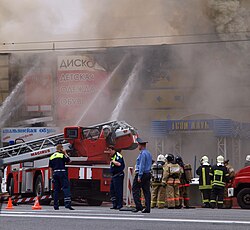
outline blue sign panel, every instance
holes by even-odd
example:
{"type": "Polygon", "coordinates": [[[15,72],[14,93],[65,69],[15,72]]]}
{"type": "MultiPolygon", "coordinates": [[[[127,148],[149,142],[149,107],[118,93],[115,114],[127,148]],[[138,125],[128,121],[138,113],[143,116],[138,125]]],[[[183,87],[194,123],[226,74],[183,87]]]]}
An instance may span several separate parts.
{"type": "Polygon", "coordinates": [[[177,120],[155,121],[152,122],[152,132],[153,136],[160,137],[166,136],[172,134],[179,132],[211,131],[213,132],[215,137],[231,137],[250,138],[250,123],[243,123],[231,120],[232,119],[202,119],[200,120],[177,120]]]}
{"type": "Polygon", "coordinates": [[[207,130],[213,130],[213,121],[215,120],[170,120],[165,122],[167,122],[167,124],[168,132],[175,131],[190,131],[207,130]]]}

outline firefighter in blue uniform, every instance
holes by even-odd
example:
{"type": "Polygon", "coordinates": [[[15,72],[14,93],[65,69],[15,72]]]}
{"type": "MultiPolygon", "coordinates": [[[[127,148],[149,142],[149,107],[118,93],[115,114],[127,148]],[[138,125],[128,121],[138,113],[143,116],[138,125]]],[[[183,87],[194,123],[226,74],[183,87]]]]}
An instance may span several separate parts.
{"type": "Polygon", "coordinates": [[[58,144],[56,147],[56,152],[50,157],[49,162],[49,167],[52,168],[53,172],[54,193],[54,208],[55,210],[59,210],[58,194],[62,188],[64,195],[64,202],[65,208],[70,209],[68,210],[73,210],[75,209],[71,207],[71,199],[69,183],[68,179],[68,175],[66,169],[65,164],[70,162],[70,159],[66,152],[63,148],[63,144],[58,144]]]}
{"type": "Polygon", "coordinates": [[[111,160],[110,161],[110,171],[112,175],[111,183],[110,188],[111,199],[113,206],[110,208],[113,209],[121,209],[123,206],[123,191],[124,175],[124,171],[125,165],[123,157],[120,153],[116,151],[113,145],[110,145],[108,148],[108,152],[109,150],[111,160]]]}

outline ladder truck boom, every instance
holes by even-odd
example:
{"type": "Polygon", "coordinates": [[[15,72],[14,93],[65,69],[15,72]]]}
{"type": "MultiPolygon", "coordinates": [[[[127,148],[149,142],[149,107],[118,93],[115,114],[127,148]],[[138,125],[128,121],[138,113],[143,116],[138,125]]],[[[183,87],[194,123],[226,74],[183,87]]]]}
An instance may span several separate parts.
{"type": "Polygon", "coordinates": [[[55,150],[55,145],[59,142],[63,144],[65,149],[69,149],[70,144],[65,141],[63,133],[59,134],[31,141],[21,143],[12,145],[6,147],[0,148],[0,158],[2,158],[2,164],[5,165],[14,163],[18,163],[35,160],[36,159],[40,159],[45,158],[51,155],[56,149],[55,150]]]}

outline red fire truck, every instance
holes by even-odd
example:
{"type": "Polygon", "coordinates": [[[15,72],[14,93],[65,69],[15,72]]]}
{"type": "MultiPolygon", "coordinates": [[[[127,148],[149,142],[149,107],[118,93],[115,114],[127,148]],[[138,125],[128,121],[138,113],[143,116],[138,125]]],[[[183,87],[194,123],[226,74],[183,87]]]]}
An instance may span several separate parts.
{"type": "Polygon", "coordinates": [[[247,166],[238,171],[235,176],[234,180],[233,180],[231,185],[229,189],[228,187],[228,193],[229,197],[236,197],[239,206],[244,209],[250,209],[250,166],[247,166]]]}
{"type": "Polygon", "coordinates": [[[72,200],[87,200],[88,205],[101,205],[103,201],[109,201],[110,176],[109,169],[109,156],[105,151],[109,144],[113,144],[117,150],[134,150],[137,146],[137,133],[135,129],[124,121],[113,121],[92,126],[86,127],[71,126],[64,128],[64,133],[37,140],[11,145],[0,149],[0,158],[2,158],[4,169],[3,183],[2,188],[11,195],[18,195],[22,197],[38,196],[48,198],[40,201],[45,204],[51,202],[52,186],[52,177],[48,165],[50,155],[54,153],[56,144],[61,142],[71,157],[71,163],[67,165],[71,191],[72,196],[72,200]]]}

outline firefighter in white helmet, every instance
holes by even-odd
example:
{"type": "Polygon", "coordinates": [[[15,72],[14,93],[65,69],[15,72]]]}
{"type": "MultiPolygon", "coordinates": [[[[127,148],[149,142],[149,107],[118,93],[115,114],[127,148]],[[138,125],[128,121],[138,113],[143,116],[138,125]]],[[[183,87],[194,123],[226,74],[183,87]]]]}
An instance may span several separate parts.
{"type": "Polygon", "coordinates": [[[167,184],[162,184],[163,170],[163,166],[165,163],[165,159],[164,155],[160,154],[157,158],[157,162],[153,163],[152,167],[151,168],[152,175],[151,182],[152,191],[151,192],[151,208],[155,208],[157,206],[160,210],[160,208],[164,208],[165,204],[166,185],[167,184]]]}
{"type": "Polygon", "coordinates": [[[246,157],[245,166],[244,164],[245,167],[250,166],[250,155],[247,155],[246,157]]]}
{"type": "Polygon", "coordinates": [[[224,164],[224,157],[221,155],[220,154],[217,158],[217,164],[213,166],[212,167],[210,173],[210,177],[212,181],[212,187],[210,204],[211,208],[215,208],[216,206],[216,200],[217,202],[217,208],[223,208],[223,200],[225,184],[229,181],[229,174],[227,169],[225,165],[224,164]]]}
{"type": "Polygon", "coordinates": [[[199,167],[196,171],[196,173],[199,177],[199,189],[201,193],[202,197],[203,208],[210,208],[210,198],[212,186],[211,183],[211,179],[209,174],[211,169],[211,165],[209,164],[209,160],[207,156],[205,155],[201,157],[200,162],[201,165],[199,167]]]}

